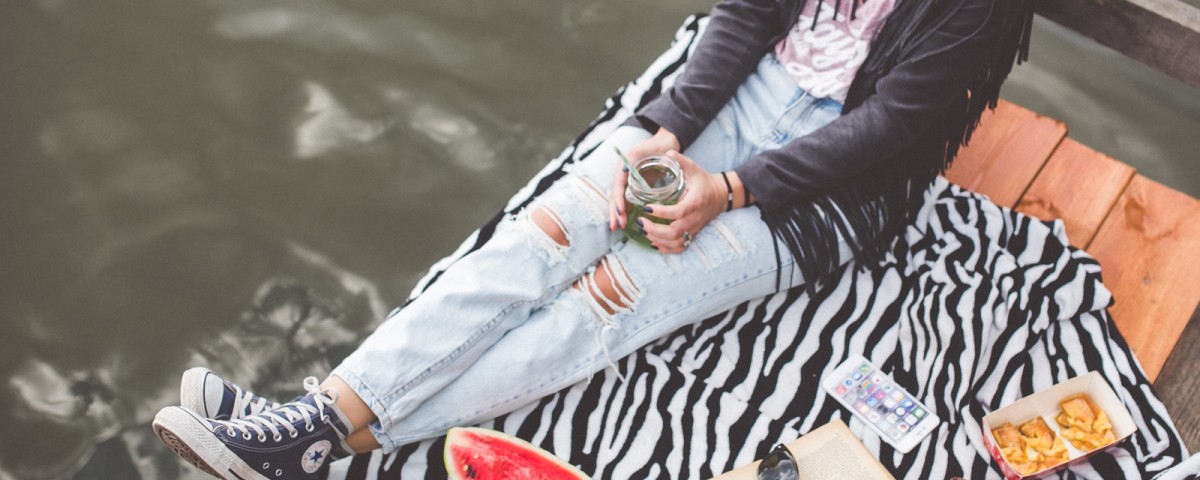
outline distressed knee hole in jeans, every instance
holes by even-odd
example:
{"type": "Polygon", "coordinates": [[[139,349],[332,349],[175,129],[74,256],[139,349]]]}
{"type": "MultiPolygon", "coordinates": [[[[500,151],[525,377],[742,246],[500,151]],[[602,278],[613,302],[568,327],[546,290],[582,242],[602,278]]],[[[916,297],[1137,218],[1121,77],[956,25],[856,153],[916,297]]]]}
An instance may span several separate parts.
{"type": "Polygon", "coordinates": [[[552,240],[557,244],[561,246],[566,247],[570,245],[565,228],[560,218],[553,211],[548,208],[542,208],[532,212],[530,220],[552,240]]]}
{"type": "Polygon", "coordinates": [[[588,326],[596,332],[597,342],[603,352],[608,365],[616,369],[616,365],[610,354],[605,336],[619,327],[615,320],[616,314],[633,311],[637,301],[645,294],[634,282],[617,257],[611,254],[603,258],[577,281],[574,286],[577,291],[581,292],[586,304],[596,322],[588,326]]]}
{"type": "Polygon", "coordinates": [[[567,249],[570,244],[570,239],[565,225],[560,216],[548,207],[541,207],[531,211],[527,209],[518,217],[517,223],[521,228],[531,248],[550,265],[556,264],[566,260],[567,249]]]}
{"type": "Polygon", "coordinates": [[[518,220],[525,230],[532,244],[548,262],[555,263],[565,261],[568,249],[571,245],[571,232],[567,225],[574,219],[571,215],[587,215],[587,222],[597,224],[607,220],[608,201],[593,183],[584,178],[571,176],[562,180],[561,188],[572,194],[566,201],[555,202],[555,194],[561,198],[561,192],[547,193],[546,201],[537,203],[524,211],[518,220]],[[573,210],[566,206],[549,205],[566,203],[583,208],[573,210]]]}

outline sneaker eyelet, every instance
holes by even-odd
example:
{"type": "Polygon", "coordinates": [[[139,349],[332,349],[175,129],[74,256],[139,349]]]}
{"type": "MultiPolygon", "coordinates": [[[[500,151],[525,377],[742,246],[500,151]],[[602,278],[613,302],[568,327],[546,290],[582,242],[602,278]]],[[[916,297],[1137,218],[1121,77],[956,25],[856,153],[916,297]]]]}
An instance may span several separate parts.
{"type": "Polygon", "coordinates": [[[306,426],[306,431],[310,433],[314,431],[315,430],[315,426],[311,425],[307,425],[309,426],[306,426]]]}
{"type": "Polygon", "coordinates": [[[251,434],[247,431],[242,436],[245,441],[249,441],[251,438],[251,434]]]}
{"type": "Polygon", "coordinates": [[[277,469],[275,473],[276,476],[278,477],[282,476],[282,469],[277,469]]]}
{"type": "Polygon", "coordinates": [[[278,434],[272,437],[274,442],[278,442],[282,440],[282,438],[283,438],[281,434],[278,434]]]}
{"type": "Polygon", "coordinates": [[[264,433],[264,435],[260,435],[257,440],[261,443],[265,442],[267,438],[264,433]]]}
{"type": "Polygon", "coordinates": [[[298,437],[299,436],[299,432],[297,431],[290,433],[290,438],[294,439],[298,437]]]}
{"type": "Polygon", "coordinates": [[[263,465],[263,470],[268,470],[270,466],[269,462],[265,462],[263,465]]]}

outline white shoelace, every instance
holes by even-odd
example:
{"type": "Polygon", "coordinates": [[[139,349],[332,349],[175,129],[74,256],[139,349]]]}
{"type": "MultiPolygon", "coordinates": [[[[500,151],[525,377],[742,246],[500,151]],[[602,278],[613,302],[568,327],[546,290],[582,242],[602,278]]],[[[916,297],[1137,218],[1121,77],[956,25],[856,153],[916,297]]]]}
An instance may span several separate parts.
{"type": "Polygon", "coordinates": [[[276,409],[280,407],[280,403],[268,402],[266,398],[259,397],[257,401],[254,400],[255,395],[251,392],[242,390],[241,388],[235,385],[231,385],[235,392],[235,398],[233,408],[234,414],[240,417],[246,417],[260,413],[268,409],[276,409]]]}
{"type": "Polygon", "coordinates": [[[303,419],[307,433],[315,429],[311,415],[316,412],[324,423],[330,423],[325,411],[325,406],[332,406],[337,398],[337,391],[333,389],[322,391],[316,377],[307,377],[303,383],[306,392],[312,395],[315,401],[315,406],[299,402],[292,402],[245,418],[223,422],[228,434],[232,435],[239,431],[245,440],[249,440],[254,432],[261,443],[267,440],[267,430],[271,432],[274,441],[280,441],[284,437],[279,427],[286,430],[291,438],[299,437],[299,432],[292,424],[303,419]]]}

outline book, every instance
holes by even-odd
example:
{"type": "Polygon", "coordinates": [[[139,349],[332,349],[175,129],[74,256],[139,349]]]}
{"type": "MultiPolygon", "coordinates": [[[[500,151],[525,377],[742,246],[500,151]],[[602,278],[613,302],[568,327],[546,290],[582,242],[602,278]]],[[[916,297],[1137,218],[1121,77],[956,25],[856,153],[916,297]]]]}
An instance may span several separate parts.
{"type": "MultiPolygon", "coordinates": [[[[798,464],[800,480],[894,480],[893,476],[889,473],[840,419],[828,423],[791,442],[786,445],[798,464]]],[[[759,461],[716,476],[713,480],[757,480],[757,468],[759,461]]]]}

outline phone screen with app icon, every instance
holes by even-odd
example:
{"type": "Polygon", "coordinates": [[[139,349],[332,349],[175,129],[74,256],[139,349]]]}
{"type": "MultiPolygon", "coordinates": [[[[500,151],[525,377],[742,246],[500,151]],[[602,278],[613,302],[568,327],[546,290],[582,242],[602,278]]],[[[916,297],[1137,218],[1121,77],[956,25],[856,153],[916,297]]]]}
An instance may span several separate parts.
{"type": "Polygon", "coordinates": [[[823,380],[823,388],[860,420],[866,423],[886,441],[901,452],[908,452],[940,423],[939,417],[862,356],[853,356],[839,366],[823,380]]]}

